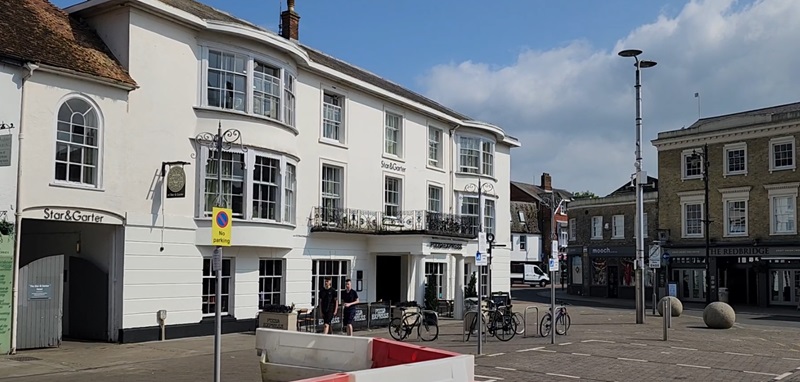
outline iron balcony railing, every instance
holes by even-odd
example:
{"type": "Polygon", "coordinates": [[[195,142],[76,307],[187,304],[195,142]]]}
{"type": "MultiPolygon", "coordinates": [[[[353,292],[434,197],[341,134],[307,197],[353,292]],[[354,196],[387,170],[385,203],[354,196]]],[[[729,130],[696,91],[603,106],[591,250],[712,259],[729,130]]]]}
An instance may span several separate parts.
{"type": "Polygon", "coordinates": [[[377,234],[427,234],[468,238],[476,238],[478,230],[478,217],[433,212],[421,210],[405,211],[390,215],[380,211],[373,211],[357,209],[342,208],[314,207],[311,218],[311,232],[325,231],[332,232],[377,234]]]}

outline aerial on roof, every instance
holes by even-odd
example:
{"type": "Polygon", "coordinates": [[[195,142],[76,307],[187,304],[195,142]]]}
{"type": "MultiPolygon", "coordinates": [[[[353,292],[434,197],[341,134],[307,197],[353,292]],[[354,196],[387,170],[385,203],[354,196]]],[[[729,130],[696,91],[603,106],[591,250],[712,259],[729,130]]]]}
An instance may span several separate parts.
{"type": "MultiPolygon", "coordinates": [[[[312,61],[377,87],[393,93],[438,111],[463,120],[472,120],[467,116],[457,112],[439,103],[368,71],[333,57],[301,43],[300,47],[306,51],[312,61]]],[[[275,32],[259,26],[194,0],[158,0],[163,3],[205,20],[220,21],[256,29],[274,34],[275,32]]]]}
{"type": "Polygon", "coordinates": [[[134,87],[136,83],[115,58],[106,45],[89,26],[71,17],[67,13],[45,0],[5,0],[0,8],[0,55],[17,60],[37,63],[103,78],[134,87]]]}

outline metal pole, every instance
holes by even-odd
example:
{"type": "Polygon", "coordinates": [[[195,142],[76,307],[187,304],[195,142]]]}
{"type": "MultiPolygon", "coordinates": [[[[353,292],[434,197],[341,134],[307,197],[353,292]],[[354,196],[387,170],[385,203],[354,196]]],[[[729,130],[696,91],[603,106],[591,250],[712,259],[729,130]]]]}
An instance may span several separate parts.
{"type": "MultiPolygon", "coordinates": [[[[482,305],[483,297],[481,291],[481,279],[482,273],[481,266],[477,265],[478,270],[477,273],[478,298],[477,315],[478,337],[477,354],[481,356],[482,352],[483,333],[482,328],[482,305]]],[[[483,211],[482,183],[480,175],[478,177],[478,188],[479,222],[479,237],[480,239],[480,234],[484,232],[483,221],[484,220],[483,211]]],[[[477,251],[481,251],[479,247],[477,251]]]]}
{"type": "Polygon", "coordinates": [[[637,56],[636,61],[635,81],[636,97],[636,149],[635,153],[636,159],[635,165],[636,173],[636,252],[635,282],[636,302],[636,324],[644,324],[644,307],[645,303],[643,283],[644,248],[643,209],[642,161],[641,143],[642,129],[642,108],[641,85],[640,62],[637,56]]]}
{"type": "MultiPolygon", "coordinates": [[[[215,325],[214,348],[214,382],[220,382],[221,374],[221,283],[221,277],[222,269],[221,264],[215,273],[216,284],[215,293],[215,325]]],[[[216,205],[223,208],[222,179],[222,138],[221,123],[218,124],[218,132],[216,138],[217,162],[217,198],[216,205]]],[[[221,260],[222,254],[222,247],[218,247],[219,257],[221,260]]],[[[212,258],[212,268],[214,262],[212,258]]]]}
{"type": "MultiPolygon", "coordinates": [[[[555,304],[556,306],[556,294],[555,281],[556,273],[551,269],[549,269],[551,277],[550,283],[551,287],[551,328],[550,332],[551,336],[551,344],[554,344],[555,340],[556,312],[555,304]]],[[[558,207],[556,204],[555,190],[552,190],[551,218],[551,248],[550,259],[556,259],[557,254],[552,252],[553,247],[552,243],[556,236],[555,223],[555,212],[558,207]]]]}
{"type": "Polygon", "coordinates": [[[652,309],[652,313],[654,317],[656,314],[657,294],[656,290],[657,286],[657,269],[653,269],[652,272],[652,280],[651,284],[652,294],[652,302],[653,300],[652,309]]]}
{"type": "Polygon", "coordinates": [[[709,304],[712,300],[712,291],[710,279],[711,275],[710,253],[710,237],[709,226],[710,222],[709,211],[709,183],[708,170],[709,164],[708,159],[707,142],[703,147],[703,169],[704,191],[704,221],[705,225],[704,229],[705,243],[705,251],[706,273],[705,277],[706,287],[706,303],[709,304]]]}

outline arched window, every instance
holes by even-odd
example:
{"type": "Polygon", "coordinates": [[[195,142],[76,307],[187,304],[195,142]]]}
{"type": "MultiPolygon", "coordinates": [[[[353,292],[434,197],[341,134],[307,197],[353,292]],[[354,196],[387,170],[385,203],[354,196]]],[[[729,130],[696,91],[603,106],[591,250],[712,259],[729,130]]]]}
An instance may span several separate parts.
{"type": "Polygon", "coordinates": [[[79,98],[70,98],[60,108],[58,114],[55,171],[55,180],[84,185],[98,186],[99,133],[99,120],[97,110],[88,102],[79,98]]]}

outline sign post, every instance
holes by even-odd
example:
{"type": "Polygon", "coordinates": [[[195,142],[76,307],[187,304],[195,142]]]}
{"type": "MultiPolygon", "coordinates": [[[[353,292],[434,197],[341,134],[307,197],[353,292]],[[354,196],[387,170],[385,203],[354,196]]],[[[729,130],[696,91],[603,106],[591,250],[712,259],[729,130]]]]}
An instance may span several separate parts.
{"type": "Polygon", "coordinates": [[[657,280],[656,276],[657,272],[657,269],[661,268],[661,247],[658,242],[657,242],[650,246],[649,253],[649,268],[651,268],[651,278],[652,282],[651,284],[653,305],[652,306],[652,313],[655,317],[656,313],[657,295],[657,280]]]}
{"type": "Polygon", "coordinates": [[[221,341],[221,304],[222,249],[223,246],[227,247],[231,246],[231,233],[232,221],[231,223],[232,210],[228,208],[213,207],[212,212],[212,218],[211,241],[215,248],[212,257],[212,270],[215,274],[216,281],[215,296],[215,363],[216,367],[215,372],[216,377],[220,375],[221,341]]]}

